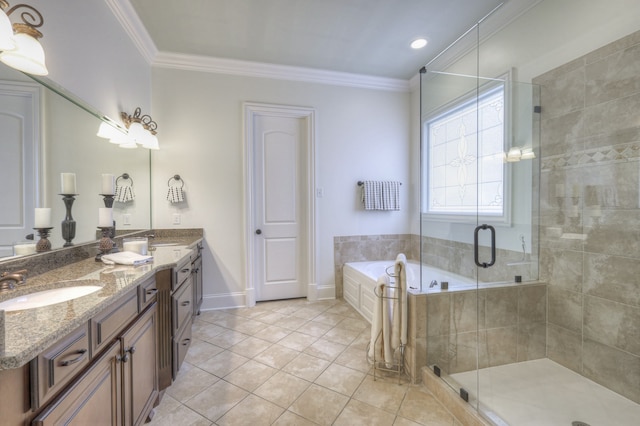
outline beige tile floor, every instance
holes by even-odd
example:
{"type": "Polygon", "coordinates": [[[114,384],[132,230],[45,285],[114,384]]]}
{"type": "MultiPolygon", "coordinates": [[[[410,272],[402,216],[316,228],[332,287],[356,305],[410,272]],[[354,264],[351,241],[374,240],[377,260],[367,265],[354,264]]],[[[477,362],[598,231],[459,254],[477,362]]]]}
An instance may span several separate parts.
{"type": "Polygon", "coordinates": [[[167,425],[380,425],[460,425],[426,388],[409,384],[405,378],[400,385],[395,376],[373,379],[373,373],[366,361],[365,353],[370,331],[369,324],[352,308],[342,300],[309,302],[304,299],[260,303],[255,307],[203,312],[194,323],[192,344],[176,381],[166,392],[150,425],[156,426],[167,425]]]}

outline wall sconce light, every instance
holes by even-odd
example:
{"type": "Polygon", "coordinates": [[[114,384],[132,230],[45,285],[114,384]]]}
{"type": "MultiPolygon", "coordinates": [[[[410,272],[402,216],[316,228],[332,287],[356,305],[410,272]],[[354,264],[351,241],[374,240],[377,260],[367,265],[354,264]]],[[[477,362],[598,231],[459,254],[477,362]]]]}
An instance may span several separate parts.
{"type": "Polygon", "coordinates": [[[158,137],[156,136],[157,124],[149,115],[141,115],[141,110],[139,106],[135,110],[133,115],[129,115],[124,112],[121,112],[121,117],[128,131],[129,138],[135,143],[139,144],[145,148],[157,150],[159,147],[158,137]]]}
{"type": "Polygon", "coordinates": [[[10,8],[5,14],[4,10],[10,6],[6,0],[0,0],[0,61],[15,69],[30,74],[43,76],[49,74],[45,64],[45,56],[44,51],[38,39],[44,36],[37,28],[41,27],[44,21],[42,15],[34,7],[24,4],[19,4],[10,8]],[[11,24],[9,16],[19,8],[26,9],[19,14],[23,22],[11,24]]]}
{"type": "MultiPolygon", "coordinates": [[[[121,111],[121,117],[127,130],[124,129],[119,125],[112,122],[103,121],[100,125],[97,136],[102,138],[109,139],[109,142],[118,145],[122,148],[132,149],[137,148],[138,144],[145,148],[157,150],[159,146],[158,140],[156,135],[157,123],[148,115],[141,115],[141,110],[138,106],[133,115],[129,115],[121,111]]],[[[103,120],[110,120],[104,116],[103,120]]]]}
{"type": "Polygon", "coordinates": [[[509,149],[509,150],[503,157],[504,161],[509,162],[517,162],[521,160],[535,159],[536,157],[534,152],[531,147],[523,147],[521,148],[516,146],[509,149]]]}

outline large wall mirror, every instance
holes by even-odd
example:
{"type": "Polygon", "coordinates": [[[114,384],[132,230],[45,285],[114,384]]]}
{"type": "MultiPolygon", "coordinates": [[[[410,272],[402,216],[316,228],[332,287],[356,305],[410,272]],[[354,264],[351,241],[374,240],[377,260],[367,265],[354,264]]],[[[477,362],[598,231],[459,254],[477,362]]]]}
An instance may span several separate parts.
{"type": "Polygon", "coordinates": [[[113,203],[113,215],[118,231],[132,231],[151,228],[150,209],[150,153],[146,148],[124,149],[96,136],[101,120],[101,114],[47,80],[36,81],[0,63],[0,195],[3,205],[0,215],[0,261],[14,255],[14,245],[25,240],[28,234],[34,233],[35,207],[51,208],[51,233],[49,238],[53,249],[61,249],[65,243],[61,228],[66,211],[61,194],[61,173],[74,173],[76,177],[76,197],[71,213],[76,223],[76,235],[72,242],[75,245],[96,240],[99,208],[104,206],[103,198],[99,195],[102,191],[102,174],[112,174],[117,177],[127,174],[129,179],[120,178],[117,185],[132,186],[134,197],[133,201],[113,203]]]}

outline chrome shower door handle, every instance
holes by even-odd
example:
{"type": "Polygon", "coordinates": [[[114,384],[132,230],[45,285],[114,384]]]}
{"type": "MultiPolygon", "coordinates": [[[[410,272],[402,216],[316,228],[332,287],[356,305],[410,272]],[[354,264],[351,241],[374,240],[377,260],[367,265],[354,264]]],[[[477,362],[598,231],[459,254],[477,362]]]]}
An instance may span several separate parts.
{"type": "Polygon", "coordinates": [[[474,233],[474,260],[476,265],[483,268],[487,268],[493,266],[495,262],[496,258],[495,239],[495,227],[485,224],[476,227],[474,233]],[[491,233],[491,260],[489,263],[485,262],[480,263],[479,258],[479,250],[478,235],[480,230],[485,230],[489,229],[491,233]]]}

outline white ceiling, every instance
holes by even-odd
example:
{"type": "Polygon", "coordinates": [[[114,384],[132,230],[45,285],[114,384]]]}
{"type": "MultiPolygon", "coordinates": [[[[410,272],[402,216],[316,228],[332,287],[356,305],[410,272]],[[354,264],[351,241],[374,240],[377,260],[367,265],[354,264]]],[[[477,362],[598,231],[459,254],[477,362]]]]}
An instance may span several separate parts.
{"type": "MultiPolygon", "coordinates": [[[[158,52],[200,57],[236,60],[350,73],[369,76],[408,80],[424,65],[504,0],[186,0],[129,0],[158,52]],[[412,50],[408,44],[417,37],[425,37],[430,43],[422,50],[412,50]]],[[[523,10],[538,2],[533,0],[510,0],[504,5],[523,10]]]]}

